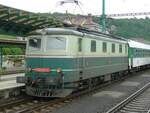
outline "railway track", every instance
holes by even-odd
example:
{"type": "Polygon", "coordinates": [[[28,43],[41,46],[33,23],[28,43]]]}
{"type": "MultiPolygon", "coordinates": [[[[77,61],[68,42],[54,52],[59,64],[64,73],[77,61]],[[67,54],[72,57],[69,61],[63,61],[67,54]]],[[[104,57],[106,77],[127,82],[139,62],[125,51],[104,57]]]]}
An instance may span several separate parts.
{"type": "MultiPolygon", "coordinates": [[[[65,105],[68,104],[74,100],[83,96],[90,95],[95,93],[99,91],[99,89],[101,90],[105,87],[115,83],[120,82],[125,79],[128,78],[128,75],[120,79],[112,81],[113,82],[107,82],[103,84],[97,86],[93,88],[93,87],[89,89],[78,92],[71,95],[65,98],[60,98],[51,100],[47,100],[33,99],[32,98],[30,99],[19,100],[17,103],[17,101],[13,103],[13,102],[2,106],[1,104],[0,107],[0,113],[48,113],[65,105]]],[[[107,112],[110,113],[117,113],[115,112],[107,112]]],[[[146,87],[149,87],[150,86],[150,82],[149,85],[146,87]]],[[[128,112],[123,112],[126,113],[128,112]]],[[[131,76],[130,74],[129,76],[131,76]]]]}
{"type": "Polygon", "coordinates": [[[90,94],[95,93],[96,89],[100,89],[101,88],[109,85],[113,83],[107,82],[109,83],[106,83],[102,85],[96,87],[89,90],[84,90],[73,94],[65,98],[61,98],[50,100],[36,99],[28,98],[22,99],[12,102],[0,105],[0,113],[43,113],[48,112],[48,113],[54,110],[55,109],[56,109],[71,102],[75,99],[80,98],[82,96],[90,94]]]}
{"type": "MultiPolygon", "coordinates": [[[[57,109],[67,104],[68,104],[74,100],[81,97],[86,95],[90,95],[95,93],[100,90],[97,89],[101,89],[101,90],[105,87],[115,83],[118,82],[120,82],[121,79],[118,79],[120,80],[113,80],[115,81],[105,83],[97,86],[93,88],[90,88],[86,90],[80,91],[69,96],[65,98],[61,98],[53,100],[43,103],[39,104],[41,105],[37,105],[27,108],[29,109],[25,109],[20,112],[16,112],[19,113],[49,113],[56,109],[57,109]]],[[[123,81],[126,77],[127,78],[127,76],[123,78],[122,79],[123,81]]]]}
{"type": "Polygon", "coordinates": [[[150,113],[150,83],[147,84],[136,92],[120,103],[118,104],[108,111],[105,113],[150,113]]]}
{"type": "Polygon", "coordinates": [[[43,104],[45,101],[38,99],[37,99],[30,97],[24,97],[26,98],[21,98],[16,100],[1,104],[0,105],[0,113],[21,113],[25,110],[31,108],[31,106],[33,106],[37,105],[35,106],[43,104]]]}

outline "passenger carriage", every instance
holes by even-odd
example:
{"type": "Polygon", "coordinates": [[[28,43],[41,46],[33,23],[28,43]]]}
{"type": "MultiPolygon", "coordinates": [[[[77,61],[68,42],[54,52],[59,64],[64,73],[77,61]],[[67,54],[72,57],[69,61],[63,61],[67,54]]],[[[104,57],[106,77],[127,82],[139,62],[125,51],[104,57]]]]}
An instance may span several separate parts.
{"type": "Polygon", "coordinates": [[[148,44],[132,40],[128,40],[129,48],[129,66],[130,70],[137,69],[135,70],[139,69],[149,66],[150,62],[150,44],[148,44]]]}

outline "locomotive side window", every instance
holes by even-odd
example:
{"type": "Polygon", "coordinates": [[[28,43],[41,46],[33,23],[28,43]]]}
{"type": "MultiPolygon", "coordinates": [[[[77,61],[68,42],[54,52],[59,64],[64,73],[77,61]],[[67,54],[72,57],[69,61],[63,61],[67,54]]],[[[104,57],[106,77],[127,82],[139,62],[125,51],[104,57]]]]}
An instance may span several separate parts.
{"type": "Polygon", "coordinates": [[[91,43],[91,52],[96,52],[96,41],[92,40],[91,43]]]}
{"type": "Polygon", "coordinates": [[[62,37],[48,37],[46,43],[46,49],[49,50],[66,50],[66,38],[62,37]]]}
{"type": "Polygon", "coordinates": [[[103,42],[102,46],[103,44],[103,52],[107,52],[107,43],[105,42],[103,42]]]}
{"type": "Polygon", "coordinates": [[[115,44],[112,44],[112,53],[115,53],[115,44]]]}
{"type": "Polygon", "coordinates": [[[78,52],[81,52],[82,50],[82,39],[80,37],[78,40],[78,52]]]}
{"type": "Polygon", "coordinates": [[[122,45],[119,45],[119,53],[122,53],[122,45]]]}
{"type": "Polygon", "coordinates": [[[41,39],[35,38],[31,38],[33,39],[29,39],[29,49],[32,50],[40,50],[41,46],[41,39]]]}

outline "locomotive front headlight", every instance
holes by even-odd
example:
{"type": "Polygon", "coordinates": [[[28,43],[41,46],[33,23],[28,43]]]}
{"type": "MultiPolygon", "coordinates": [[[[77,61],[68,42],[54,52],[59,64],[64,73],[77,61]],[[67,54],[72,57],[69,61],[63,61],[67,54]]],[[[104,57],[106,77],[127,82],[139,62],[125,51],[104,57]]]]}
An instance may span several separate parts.
{"type": "Polygon", "coordinates": [[[32,68],[28,67],[27,69],[26,67],[26,72],[31,72],[32,70],[32,68]]]}
{"type": "Polygon", "coordinates": [[[56,72],[57,70],[57,73],[61,73],[62,71],[62,69],[61,68],[57,68],[56,72]]]}

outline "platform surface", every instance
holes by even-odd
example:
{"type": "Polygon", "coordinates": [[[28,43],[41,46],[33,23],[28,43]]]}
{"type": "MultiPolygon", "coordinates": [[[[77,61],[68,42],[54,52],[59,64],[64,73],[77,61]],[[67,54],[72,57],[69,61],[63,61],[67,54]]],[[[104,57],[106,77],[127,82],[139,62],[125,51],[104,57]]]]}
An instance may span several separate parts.
{"type": "Polygon", "coordinates": [[[17,73],[19,74],[14,74],[4,75],[0,75],[0,83],[1,81],[10,80],[15,80],[17,76],[24,76],[24,73],[17,73]]]}
{"type": "Polygon", "coordinates": [[[23,87],[25,84],[20,83],[16,83],[16,77],[19,76],[24,76],[24,73],[20,73],[18,74],[14,74],[1,76],[0,79],[0,91],[10,89],[19,87],[23,87]]]}

